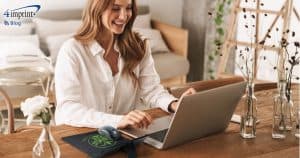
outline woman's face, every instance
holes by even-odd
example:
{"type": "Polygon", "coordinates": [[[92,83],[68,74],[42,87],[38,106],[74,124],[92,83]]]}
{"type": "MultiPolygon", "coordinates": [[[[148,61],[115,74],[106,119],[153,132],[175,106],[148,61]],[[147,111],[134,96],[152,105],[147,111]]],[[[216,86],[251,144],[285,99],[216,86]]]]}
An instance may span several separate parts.
{"type": "Polygon", "coordinates": [[[102,23],[105,27],[106,29],[115,34],[120,34],[123,32],[126,25],[130,19],[132,15],[132,0],[115,0],[115,2],[105,10],[102,16],[102,23]]]}

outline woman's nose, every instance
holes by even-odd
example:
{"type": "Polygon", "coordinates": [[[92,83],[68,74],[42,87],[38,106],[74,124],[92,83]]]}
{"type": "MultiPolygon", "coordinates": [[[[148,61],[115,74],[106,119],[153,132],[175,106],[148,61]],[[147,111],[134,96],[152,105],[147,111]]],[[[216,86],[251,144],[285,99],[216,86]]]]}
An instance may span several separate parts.
{"type": "Polygon", "coordinates": [[[119,16],[119,19],[124,20],[126,20],[127,16],[127,14],[126,9],[121,9],[119,16]]]}

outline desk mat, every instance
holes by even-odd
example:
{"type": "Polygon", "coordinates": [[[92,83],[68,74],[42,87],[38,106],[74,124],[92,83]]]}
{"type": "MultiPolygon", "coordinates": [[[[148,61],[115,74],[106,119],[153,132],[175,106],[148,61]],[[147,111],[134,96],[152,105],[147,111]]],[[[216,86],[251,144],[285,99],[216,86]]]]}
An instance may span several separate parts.
{"type": "Polygon", "coordinates": [[[99,134],[96,130],[92,132],[84,133],[76,135],[64,137],[62,139],[66,142],[68,143],[87,154],[91,157],[96,158],[102,157],[110,153],[116,152],[120,150],[121,148],[126,146],[131,143],[131,140],[125,139],[126,138],[121,138],[118,140],[114,140],[105,136],[106,135],[99,134]]]}

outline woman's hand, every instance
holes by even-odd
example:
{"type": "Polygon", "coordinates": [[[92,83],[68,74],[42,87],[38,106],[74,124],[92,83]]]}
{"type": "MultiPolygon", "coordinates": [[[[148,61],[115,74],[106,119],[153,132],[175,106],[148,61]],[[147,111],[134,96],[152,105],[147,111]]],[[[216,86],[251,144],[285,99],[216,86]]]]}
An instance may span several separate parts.
{"type": "Polygon", "coordinates": [[[147,128],[152,122],[152,117],[148,114],[142,111],[139,110],[135,110],[128,113],[128,114],[124,116],[117,126],[117,128],[121,129],[130,126],[136,128],[147,128]]]}
{"type": "Polygon", "coordinates": [[[195,92],[197,91],[193,88],[190,88],[184,92],[181,96],[179,100],[179,101],[174,102],[170,105],[169,105],[171,110],[174,112],[177,110],[178,106],[178,105],[181,101],[184,96],[188,96],[189,95],[197,93],[195,92]]]}

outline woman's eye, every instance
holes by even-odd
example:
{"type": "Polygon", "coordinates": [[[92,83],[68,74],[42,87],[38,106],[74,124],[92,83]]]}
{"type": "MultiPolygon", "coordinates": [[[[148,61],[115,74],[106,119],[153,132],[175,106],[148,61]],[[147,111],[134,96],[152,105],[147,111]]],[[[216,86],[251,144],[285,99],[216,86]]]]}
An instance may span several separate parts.
{"type": "Polygon", "coordinates": [[[120,9],[120,7],[112,7],[112,10],[115,11],[119,11],[120,9]]]}

